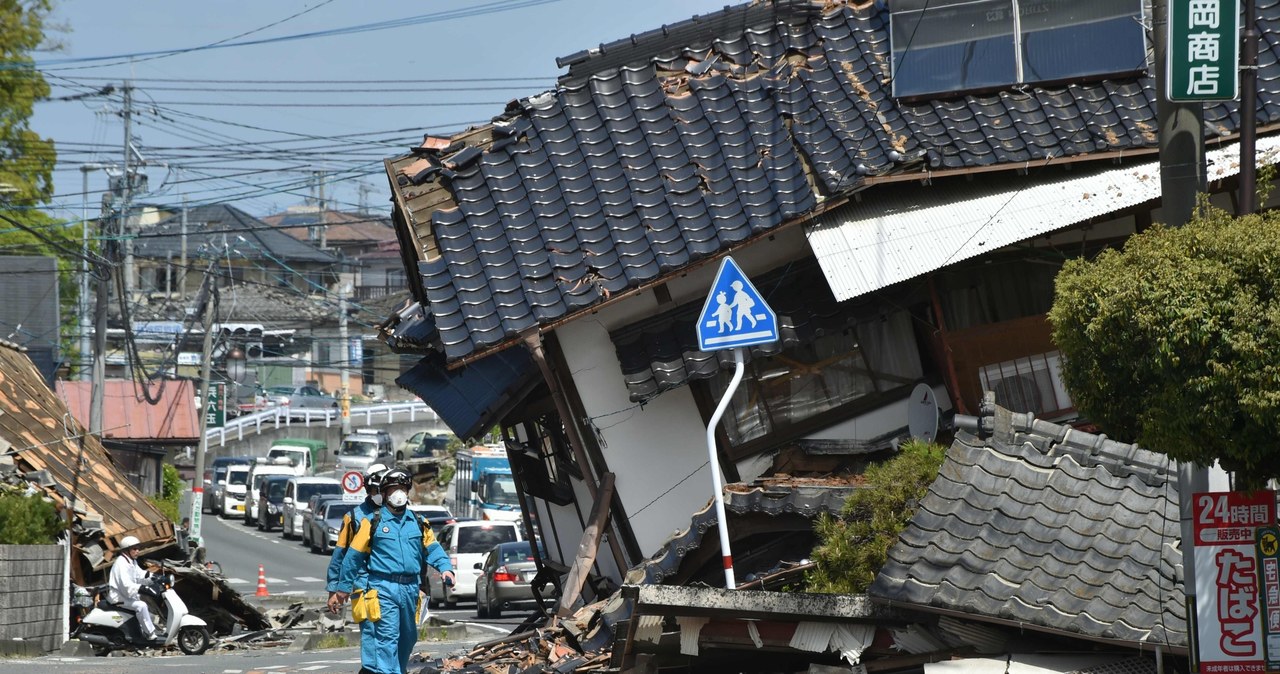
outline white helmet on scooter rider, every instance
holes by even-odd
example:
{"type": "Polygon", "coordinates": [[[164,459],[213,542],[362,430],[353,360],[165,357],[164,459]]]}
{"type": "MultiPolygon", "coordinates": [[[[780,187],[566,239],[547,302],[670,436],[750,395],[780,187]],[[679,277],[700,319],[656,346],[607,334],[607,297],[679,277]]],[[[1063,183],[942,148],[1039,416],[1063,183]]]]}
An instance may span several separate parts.
{"type": "Polygon", "coordinates": [[[120,539],[119,548],[122,552],[140,546],[141,544],[140,540],[136,537],[131,535],[127,535],[120,539]]]}

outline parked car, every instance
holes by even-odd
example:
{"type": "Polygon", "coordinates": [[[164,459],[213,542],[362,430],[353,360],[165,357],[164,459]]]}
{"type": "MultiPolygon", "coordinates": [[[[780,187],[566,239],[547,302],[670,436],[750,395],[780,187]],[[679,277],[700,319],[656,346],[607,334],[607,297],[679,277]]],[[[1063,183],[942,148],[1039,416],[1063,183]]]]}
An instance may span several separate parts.
{"type": "Polygon", "coordinates": [[[252,462],[252,458],[245,456],[231,456],[227,457],[216,457],[206,466],[203,478],[203,492],[202,511],[208,513],[216,513],[219,501],[221,487],[226,478],[226,472],[227,466],[235,464],[248,464],[252,462]]]}
{"type": "Polygon", "coordinates": [[[226,479],[220,487],[219,494],[218,514],[224,518],[243,515],[247,482],[251,467],[249,464],[229,464],[226,469],[226,479]]]}
{"type": "Polygon", "coordinates": [[[477,616],[481,618],[499,618],[507,604],[535,601],[531,582],[538,572],[529,540],[498,544],[486,555],[484,561],[476,564],[480,574],[476,581],[477,616]]]}
{"type": "Polygon", "coordinates": [[[357,470],[362,472],[369,466],[375,463],[393,464],[394,452],[389,434],[384,431],[376,433],[357,431],[344,437],[337,451],[337,471],[357,470]]]}
{"type": "Polygon", "coordinates": [[[303,544],[308,546],[313,553],[329,554],[336,543],[338,533],[344,516],[349,513],[357,506],[358,502],[344,501],[340,498],[325,498],[318,503],[314,512],[308,514],[306,529],[303,534],[303,544]]]}
{"type": "Polygon", "coordinates": [[[451,434],[445,431],[419,431],[412,435],[398,446],[396,452],[396,461],[398,462],[410,457],[418,458],[438,456],[447,449],[448,444],[451,434]]]}
{"type": "Polygon", "coordinates": [[[258,457],[251,466],[250,474],[247,481],[246,498],[244,513],[244,524],[248,526],[258,524],[261,490],[261,485],[268,476],[277,476],[290,477],[296,475],[295,470],[287,458],[269,460],[264,457],[258,457]]]}
{"type": "Polygon", "coordinates": [[[308,385],[301,386],[274,386],[266,389],[266,397],[269,404],[287,407],[291,409],[335,409],[339,406],[337,399],[321,392],[318,388],[308,385]]]}
{"type": "Polygon", "coordinates": [[[506,521],[469,520],[455,522],[444,527],[438,539],[452,560],[456,578],[454,586],[446,587],[434,567],[429,568],[430,598],[434,601],[441,601],[450,606],[454,606],[459,599],[473,599],[476,594],[476,581],[481,572],[476,567],[494,546],[502,543],[523,540],[520,528],[516,522],[506,521]]]}
{"type": "Polygon", "coordinates": [[[302,535],[303,514],[309,510],[309,501],[313,495],[324,494],[340,496],[342,492],[340,480],[329,477],[294,477],[287,482],[282,507],[282,537],[286,539],[302,535]]]}
{"type": "Polygon", "coordinates": [[[258,530],[269,531],[283,522],[283,503],[286,487],[292,475],[270,475],[264,477],[259,489],[259,497],[256,520],[258,530]]]}
{"type": "Polygon", "coordinates": [[[416,513],[423,519],[427,521],[438,540],[444,526],[458,521],[447,507],[442,505],[422,504],[409,504],[408,509],[416,513]]]}

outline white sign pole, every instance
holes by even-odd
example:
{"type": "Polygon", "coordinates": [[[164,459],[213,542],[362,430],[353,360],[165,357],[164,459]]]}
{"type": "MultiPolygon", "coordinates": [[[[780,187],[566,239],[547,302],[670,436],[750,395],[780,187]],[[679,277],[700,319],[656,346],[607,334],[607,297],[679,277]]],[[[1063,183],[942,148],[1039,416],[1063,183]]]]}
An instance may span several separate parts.
{"type": "Polygon", "coordinates": [[[715,437],[715,429],[726,409],[742,379],[745,369],[742,348],[732,348],[735,366],[734,373],[723,396],[713,414],[707,427],[707,442],[713,482],[713,495],[715,504],[726,584],[726,589],[736,589],[736,585],[723,496],[723,487],[715,437]]]}

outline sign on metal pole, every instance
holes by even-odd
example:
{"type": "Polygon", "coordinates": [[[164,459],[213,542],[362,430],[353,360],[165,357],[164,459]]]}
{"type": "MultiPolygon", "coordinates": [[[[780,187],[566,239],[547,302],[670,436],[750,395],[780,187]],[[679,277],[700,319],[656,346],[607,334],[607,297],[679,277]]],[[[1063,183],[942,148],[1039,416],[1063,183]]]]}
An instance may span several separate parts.
{"type": "Polygon", "coordinates": [[[735,371],[707,426],[706,434],[713,485],[713,499],[715,504],[726,586],[727,590],[736,588],[736,584],[723,497],[723,488],[715,438],[715,429],[742,379],[745,368],[742,347],[776,342],[778,338],[777,316],[731,257],[726,256],[721,264],[699,317],[696,329],[700,350],[707,351],[733,349],[735,371]]]}
{"type": "Polygon", "coordinates": [[[1264,616],[1262,622],[1266,671],[1280,671],[1280,529],[1275,526],[1267,526],[1257,529],[1256,534],[1258,557],[1261,565],[1260,582],[1260,595],[1263,602],[1262,608],[1264,616]]]}
{"type": "Polygon", "coordinates": [[[207,421],[206,428],[219,428],[225,425],[225,383],[211,383],[209,386],[209,392],[205,407],[205,413],[207,421]]]}
{"type": "Polygon", "coordinates": [[[1173,102],[1186,102],[1236,100],[1239,95],[1239,77],[1240,9],[1239,0],[1168,0],[1168,28],[1166,56],[1166,99],[1173,102]]]}
{"type": "Polygon", "coordinates": [[[364,498],[362,492],[364,485],[364,479],[362,474],[357,471],[347,471],[342,475],[341,482],[344,502],[361,502],[364,498]]]}
{"type": "Polygon", "coordinates": [[[710,351],[772,343],[779,340],[777,317],[734,260],[726,256],[723,260],[701,311],[697,325],[699,350],[710,351]]]}
{"type": "Polygon", "coordinates": [[[1259,595],[1260,576],[1255,534],[1258,527],[1275,523],[1276,505],[1274,493],[1265,489],[1252,493],[1230,492],[1197,493],[1192,495],[1197,639],[1201,674],[1260,674],[1266,670],[1263,646],[1263,613],[1259,595]]]}

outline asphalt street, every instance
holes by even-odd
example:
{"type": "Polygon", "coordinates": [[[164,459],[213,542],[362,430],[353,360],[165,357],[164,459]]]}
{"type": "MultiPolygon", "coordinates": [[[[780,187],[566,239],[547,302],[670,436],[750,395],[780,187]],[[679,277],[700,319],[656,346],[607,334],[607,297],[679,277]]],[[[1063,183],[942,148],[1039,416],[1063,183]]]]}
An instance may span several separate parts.
{"type": "Polygon", "coordinates": [[[257,590],[259,565],[263,566],[268,592],[272,595],[303,595],[321,597],[325,595],[325,576],[329,559],[327,555],[313,554],[297,540],[284,540],[279,531],[261,532],[255,527],[243,526],[243,520],[236,519],[224,520],[212,515],[206,515],[203,520],[201,533],[204,539],[208,559],[218,562],[232,587],[243,594],[253,596],[257,590]]]}

